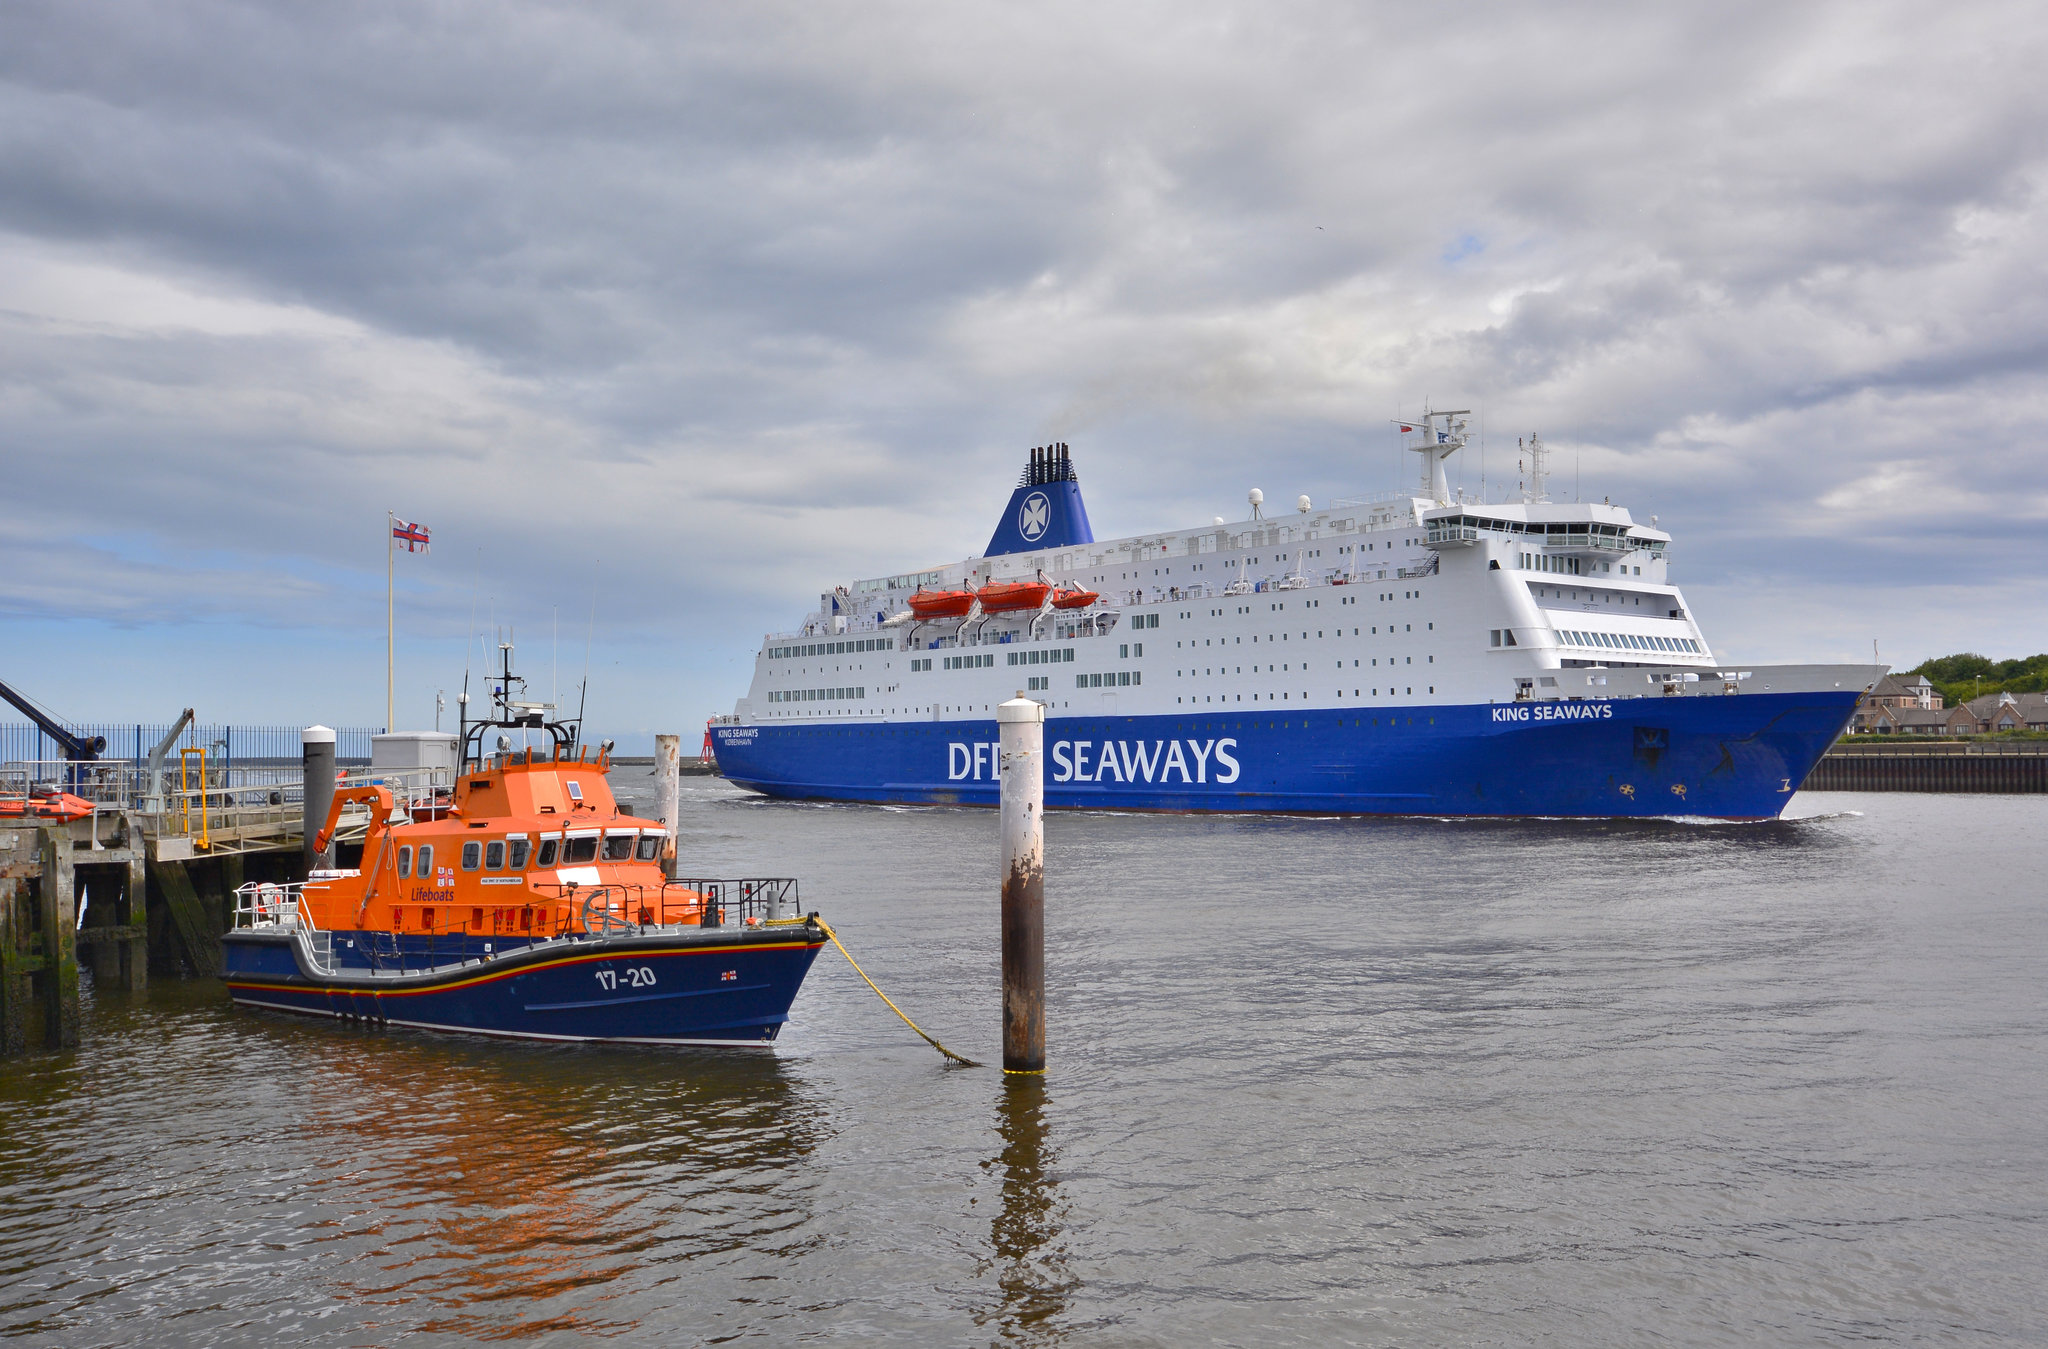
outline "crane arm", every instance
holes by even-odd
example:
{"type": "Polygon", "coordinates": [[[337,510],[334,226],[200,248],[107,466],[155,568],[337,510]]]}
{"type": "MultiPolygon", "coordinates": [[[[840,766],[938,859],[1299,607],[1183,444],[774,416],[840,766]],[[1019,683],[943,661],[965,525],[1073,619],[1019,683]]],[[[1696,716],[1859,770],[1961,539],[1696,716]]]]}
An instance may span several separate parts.
{"type": "Polygon", "coordinates": [[[80,737],[45,713],[25,696],[0,681],[0,696],[30,718],[43,732],[57,742],[62,749],[67,760],[78,761],[93,761],[105,747],[104,737],[80,737]]]}
{"type": "Polygon", "coordinates": [[[326,819],[315,838],[312,849],[316,853],[324,852],[332,840],[344,808],[352,803],[367,803],[371,805],[372,816],[365,842],[366,854],[374,848],[379,837],[388,826],[394,803],[393,795],[389,788],[373,783],[342,788],[335,793],[326,819]]]}

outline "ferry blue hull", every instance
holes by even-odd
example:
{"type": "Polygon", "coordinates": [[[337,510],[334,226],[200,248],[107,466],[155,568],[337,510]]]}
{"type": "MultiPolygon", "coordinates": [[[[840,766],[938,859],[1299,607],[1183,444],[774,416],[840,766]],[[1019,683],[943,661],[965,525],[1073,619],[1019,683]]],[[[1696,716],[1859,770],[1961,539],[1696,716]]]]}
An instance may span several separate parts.
{"type": "MultiPolygon", "coordinates": [[[[1210,714],[1055,718],[1046,723],[1048,807],[1195,812],[1270,812],[1474,816],[1775,818],[1847,723],[1861,692],[1854,690],[1374,709],[1246,710],[1210,714]]],[[[873,724],[719,726],[713,732],[719,771],[742,787],[775,797],[870,802],[995,805],[994,720],[873,724]]]]}
{"type": "Polygon", "coordinates": [[[652,935],[544,943],[507,950],[502,939],[490,957],[454,966],[444,938],[438,969],[423,969],[422,952],[395,962],[387,950],[376,973],[363,955],[382,934],[332,933],[337,958],[331,971],[312,967],[290,932],[239,929],[224,937],[225,979],[234,1003],[246,1007],[463,1033],[557,1040],[599,1040],[649,1043],[762,1045],[774,1040],[824,937],[801,925],[770,934],[652,935]]]}

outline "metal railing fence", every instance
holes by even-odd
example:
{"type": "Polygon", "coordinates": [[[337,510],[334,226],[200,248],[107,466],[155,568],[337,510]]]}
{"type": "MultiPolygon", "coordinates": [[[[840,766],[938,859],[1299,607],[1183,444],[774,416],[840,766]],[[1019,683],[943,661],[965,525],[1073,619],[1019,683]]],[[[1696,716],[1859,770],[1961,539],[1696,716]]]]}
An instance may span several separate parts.
{"type": "MultiPolygon", "coordinates": [[[[179,749],[206,748],[210,763],[235,764],[296,765],[302,761],[301,727],[280,725],[198,724],[189,725],[169,753],[168,762],[175,764],[179,749]]],[[[170,730],[171,723],[82,724],[72,728],[83,737],[102,736],[108,743],[100,761],[144,766],[154,745],[170,730]]],[[[0,761],[44,761],[62,758],[60,746],[33,723],[0,723],[0,761]]],[[[371,739],[381,728],[351,727],[337,729],[336,758],[342,765],[367,764],[371,756],[371,739]]]]}

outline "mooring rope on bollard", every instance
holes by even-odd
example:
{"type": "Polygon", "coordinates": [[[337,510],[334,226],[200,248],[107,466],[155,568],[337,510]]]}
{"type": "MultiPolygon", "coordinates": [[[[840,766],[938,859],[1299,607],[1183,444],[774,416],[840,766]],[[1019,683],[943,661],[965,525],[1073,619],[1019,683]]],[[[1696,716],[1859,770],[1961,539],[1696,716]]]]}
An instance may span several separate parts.
{"type": "Polygon", "coordinates": [[[841,942],[836,933],[824,920],[813,915],[811,918],[841,952],[855,971],[868,985],[910,1028],[947,1058],[969,1067],[984,1066],[956,1053],[917,1026],[874,982],[857,963],[841,942]]]}

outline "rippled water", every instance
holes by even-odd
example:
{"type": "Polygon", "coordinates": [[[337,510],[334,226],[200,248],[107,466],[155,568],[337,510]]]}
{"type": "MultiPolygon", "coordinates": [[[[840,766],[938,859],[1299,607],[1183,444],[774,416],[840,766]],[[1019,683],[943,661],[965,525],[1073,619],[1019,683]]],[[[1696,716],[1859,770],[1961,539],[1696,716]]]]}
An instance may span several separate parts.
{"type": "MultiPolygon", "coordinates": [[[[1049,831],[1050,1072],[1043,1085],[945,1065],[826,952],[775,1054],[546,1048],[374,1031],[231,1012],[216,985],[159,984],[143,1001],[90,997],[84,1049],[0,1065],[0,1332],[47,1344],[366,1344],[474,1340],[1059,1342],[1120,1345],[2040,1342],[2048,1323],[2048,1080],[2043,1065],[2048,802],[2033,798],[1803,795],[1775,826],[1054,816],[1049,831]]],[[[686,783],[685,864],[697,874],[794,874],[885,988],[955,1049],[992,1058],[1000,1043],[992,813],[776,805],[701,780],[686,783]]]]}

